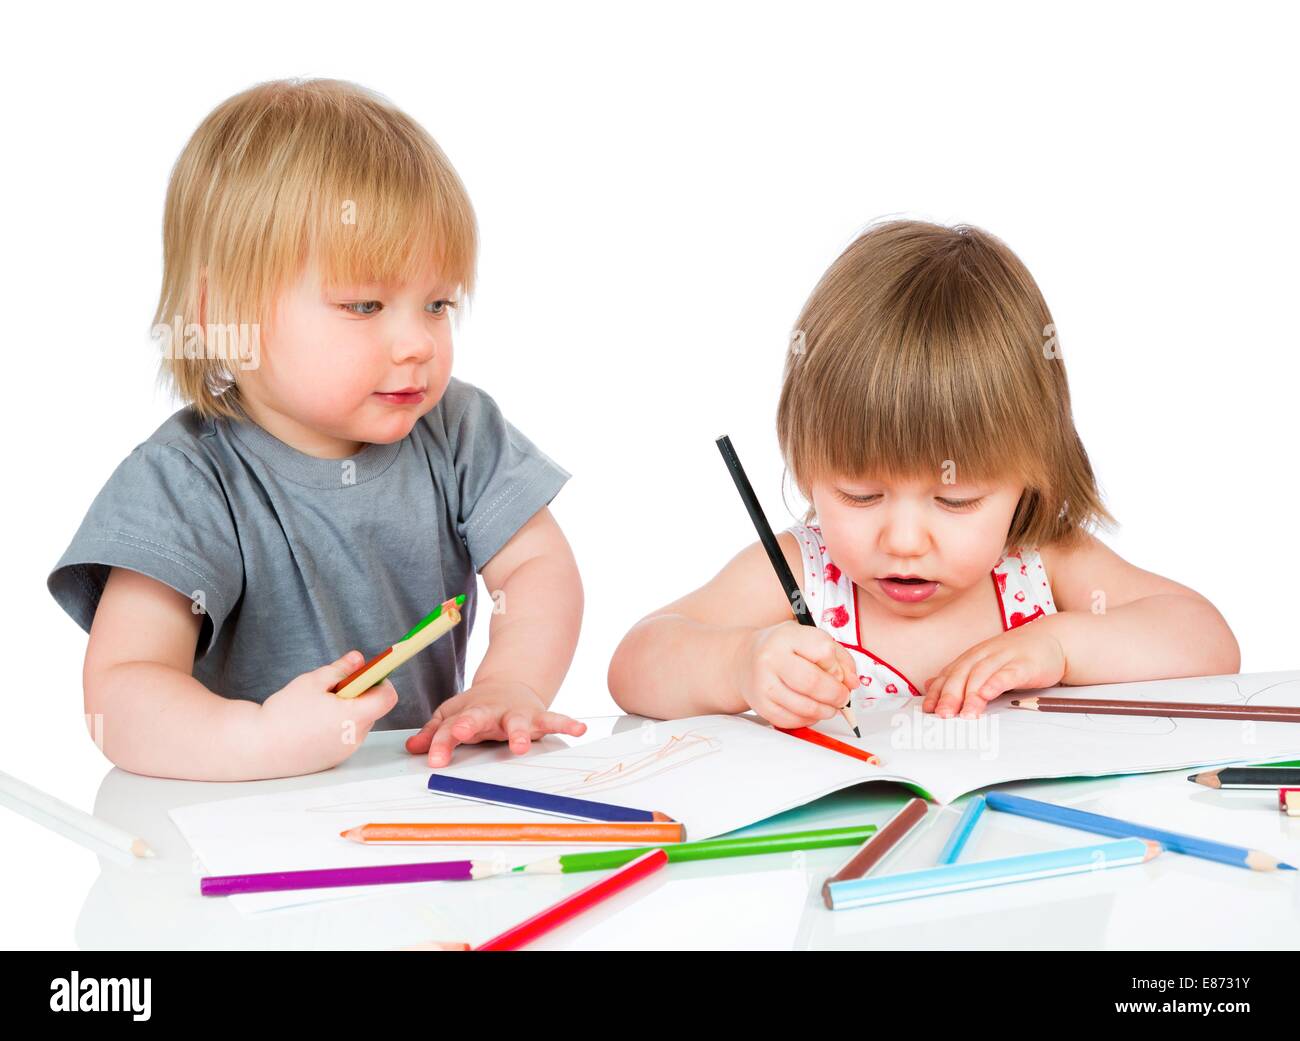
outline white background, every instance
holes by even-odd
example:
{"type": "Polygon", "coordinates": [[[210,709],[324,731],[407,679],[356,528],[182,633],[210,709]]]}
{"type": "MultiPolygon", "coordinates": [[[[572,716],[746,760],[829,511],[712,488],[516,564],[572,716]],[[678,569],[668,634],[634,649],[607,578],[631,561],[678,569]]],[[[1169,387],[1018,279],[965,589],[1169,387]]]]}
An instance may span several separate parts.
{"type": "MultiPolygon", "coordinates": [[[[794,520],[799,503],[783,504],[773,420],[788,333],[817,276],[869,221],[889,214],[979,224],[1005,239],[1033,271],[1055,315],[1081,434],[1120,529],[1104,538],[1132,563],[1191,585],[1219,605],[1240,640],[1244,672],[1299,668],[1290,596],[1300,574],[1291,545],[1299,499],[1295,461],[1297,232],[1295,20],[1281,5],[1094,4],[1074,15],[1031,4],[830,6],[812,4],[488,5],[367,3],[15,8],[4,66],[3,256],[10,392],[4,413],[6,594],[0,602],[6,669],[0,767],[86,809],[108,768],[83,730],[79,672],[86,638],[48,595],[45,580],[110,471],[178,405],[157,390],[149,329],[160,280],[161,213],[170,166],[200,119],[221,100],[260,80],[302,75],[348,78],[382,92],[430,129],[465,180],[481,226],[480,294],[458,333],[456,374],[489,390],[515,424],[575,475],[552,506],[584,569],[587,611],[577,658],[555,707],[576,716],[615,712],[604,674],[617,640],[643,614],[705,581],[754,535],[712,441],[730,433],[776,529],[794,520]]],[[[66,946],[96,859],[63,839],[5,812],[3,847],[22,851],[5,869],[0,946],[66,946]],[[28,886],[67,901],[24,901],[28,886]]],[[[471,676],[486,644],[487,614],[471,640],[471,676]]]]}

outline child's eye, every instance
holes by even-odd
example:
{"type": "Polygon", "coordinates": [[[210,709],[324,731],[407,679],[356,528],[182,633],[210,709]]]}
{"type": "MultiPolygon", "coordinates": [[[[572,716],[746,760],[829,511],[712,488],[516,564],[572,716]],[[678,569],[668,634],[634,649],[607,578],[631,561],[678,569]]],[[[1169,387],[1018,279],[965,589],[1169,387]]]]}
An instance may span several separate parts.
{"type": "Polygon", "coordinates": [[[377,309],[383,307],[380,301],[362,301],[340,304],[339,306],[350,313],[360,316],[367,316],[378,312],[376,310],[354,310],[354,308],[373,308],[377,309]]]}
{"type": "Polygon", "coordinates": [[[433,302],[427,306],[434,309],[429,312],[436,317],[440,317],[446,314],[448,309],[456,307],[456,303],[451,300],[442,299],[433,302]]]}
{"type": "Polygon", "coordinates": [[[880,497],[878,494],[862,496],[852,495],[836,489],[836,494],[842,501],[852,505],[866,505],[880,497]]]}
{"type": "Polygon", "coordinates": [[[959,510],[969,510],[975,508],[982,500],[978,498],[962,500],[951,499],[939,497],[938,501],[952,509],[959,510]]]}

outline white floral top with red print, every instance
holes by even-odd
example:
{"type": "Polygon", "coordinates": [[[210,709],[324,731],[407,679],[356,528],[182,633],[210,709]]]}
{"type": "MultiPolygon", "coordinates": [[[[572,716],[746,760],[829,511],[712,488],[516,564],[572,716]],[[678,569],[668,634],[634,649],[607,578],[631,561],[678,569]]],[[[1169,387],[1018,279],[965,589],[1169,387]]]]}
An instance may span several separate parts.
{"type": "MultiPolygon", "coordinates": [[[[819,527],[796,524],[788,529],[800,543],[803,568],[803,588],[810,612],[820,628],[829,633],[851,653],[859,670],[859,682],[865,690],[864,702],[905,691],[917,697],[921,691],[900,672],[864,647],[857,615],[854,582],[830,559],[819,527]]],[[[1016,547],[1014,552],[1000,559],[989,574],[999,603],[1004,630],[1009,630],[1056,611],[1046,571],[1036,548],[1016,547]]]]}

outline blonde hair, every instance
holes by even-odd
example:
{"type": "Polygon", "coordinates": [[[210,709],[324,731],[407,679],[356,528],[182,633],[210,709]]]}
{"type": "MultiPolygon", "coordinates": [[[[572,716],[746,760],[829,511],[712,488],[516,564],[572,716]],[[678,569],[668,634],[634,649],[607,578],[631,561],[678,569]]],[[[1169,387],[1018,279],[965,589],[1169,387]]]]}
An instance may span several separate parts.
{"type": "MultiPolygon", "coordinates": [[[[369,282],[408,283],[432,262],[464,299],[472,293],[477,252],[477,227],[472,207],[461,181],[439,146],[420,125],[378,94],[350,82],[329,79],[264,81],[220,103],[197,128],[174,165],[166,196],[163,241],[163,278],[154,327],[173,324],[222,329],[266,321],[278,292],[297,278],[308,261],[316,262],[327,285],[369,282]]],[[[204,417],[244,418],[231,362],[212,356],[212,345],[190,358],[174,346],[163,358],[159,376],[204,417]]]]}
{"type": "MultiPolygon", "coordinates": [[[[783,457],[801,493],[811,504],[810,483],[822,479],[874,475],[889,479],[955,473],[951,481],[1014,479],[1025,485],[1003,548],[1075,543],[1090,525],[1115,521],[1103,504],[1088,457],[1074,426],[1067,380],[1050,311],[1028,270],[1003,242],[977,227],[897,220],[874,225],[857,238],[826,271],[802,309],[786,360],[777,418],[777,433],[783,457]]],[[[803,522],[810,523],[816,511],[810,505],[803,522]]]]}

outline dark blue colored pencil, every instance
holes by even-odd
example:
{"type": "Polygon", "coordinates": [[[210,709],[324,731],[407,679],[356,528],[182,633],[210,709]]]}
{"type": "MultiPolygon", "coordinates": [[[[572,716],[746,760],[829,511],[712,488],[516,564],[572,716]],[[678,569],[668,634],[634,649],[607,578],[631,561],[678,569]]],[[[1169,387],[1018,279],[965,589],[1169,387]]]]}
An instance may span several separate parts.
{"type": "Polygon", "coordinates": [[[674,822],[672,818],[658,811],[649,811],[518,788],[434,773],[429,777],[428,790],[469,800],[529,809],[544,813],[583,820],[614,822],[674,822]]]}

